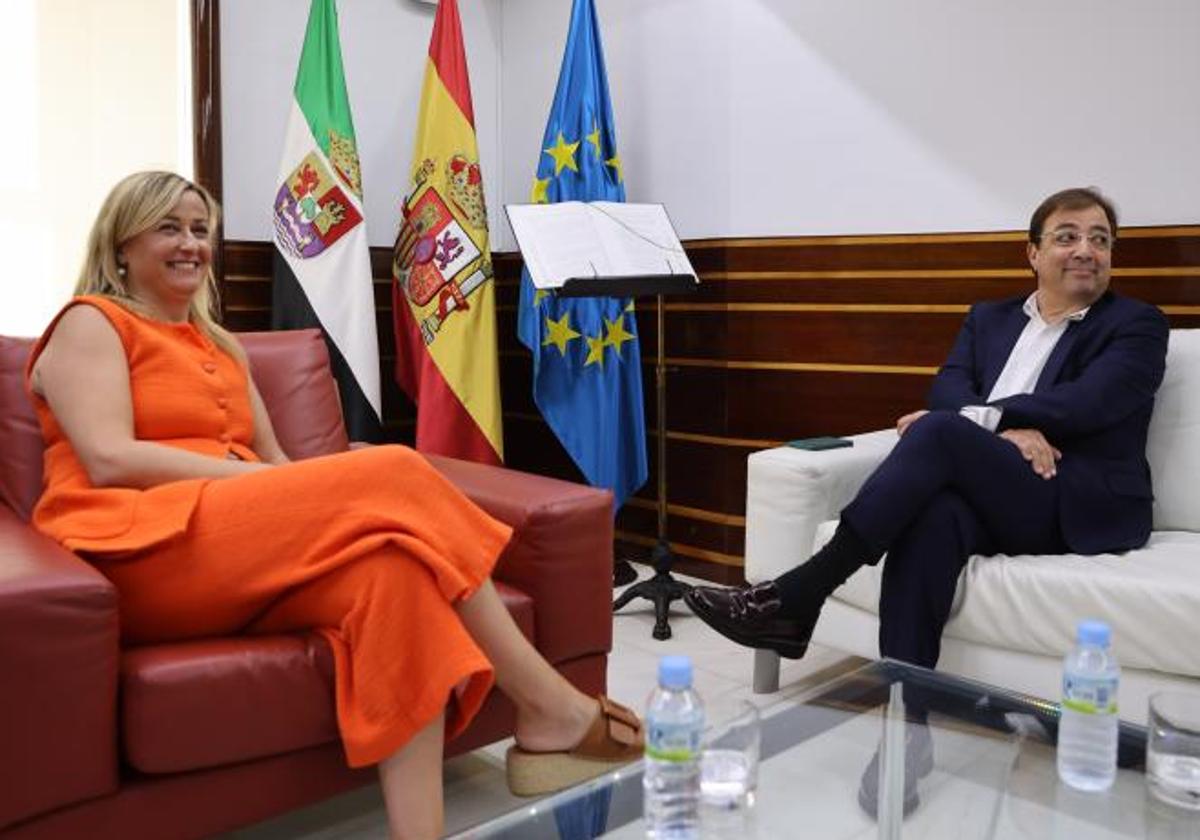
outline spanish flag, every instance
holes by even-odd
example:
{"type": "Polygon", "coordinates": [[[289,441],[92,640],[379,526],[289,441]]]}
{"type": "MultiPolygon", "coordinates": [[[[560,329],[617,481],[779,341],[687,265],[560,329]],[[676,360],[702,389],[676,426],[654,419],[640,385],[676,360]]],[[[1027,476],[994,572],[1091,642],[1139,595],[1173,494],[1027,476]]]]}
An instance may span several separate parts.
{"type": "Polygon", "coordinates": [[[416,449],[489,463],[500,463],[503,457],[493,274],[488,243],[487,216],[473,120],[473,111],[459,15],[455,0],[439,0],[426,66],[411,171],[411,185],[393,252],[393,301],[397,381],[417,405],[416,449]]]}

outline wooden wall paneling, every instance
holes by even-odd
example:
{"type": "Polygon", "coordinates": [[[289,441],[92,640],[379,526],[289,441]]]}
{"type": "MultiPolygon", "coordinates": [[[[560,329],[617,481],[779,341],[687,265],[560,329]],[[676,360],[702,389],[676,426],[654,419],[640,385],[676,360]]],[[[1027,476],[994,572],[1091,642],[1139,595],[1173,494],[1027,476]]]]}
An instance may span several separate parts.
{"type": "MultiPolygon", "coordinates": [[[[802,238],[783,240],[711,240],[687,245],[703,284],[697,294],[669,301],[666,316],[668,352],[668,534],[683,572],[730,584],[742,581],[746,455],[794,437],[856,433],[889,426],[898,415],[922,405],[932,377],[972,302],[1031,292],[1034,282],[1024,262],[1023,236],[1015,234],[802,238]]],[[[506,459],[511,467],[578,481],[582,478],[531,400],[531,357],[515,336],[521,262],[515,254],[495,254],[506,459]]],[[[1200,326],[1200,228],[1141,229],[1121,241],[1114,288],[1163,306],[1174,326],[1200,326]]],[[[653,357],[657,337],[652,300],[638,304],[650,463],[650,479],[617,516],[617,555],[644,558],[655,537],[655,499],[653,357]]],[[[270,244],[225,243],[227,274],[224,290],[230,324],[258,329],[270,322],[270,244]]],[[[412,440],[415,411],[392,380],[390,250],[372,249],[385,387],[385,419],[393,439],[412,440]]]]}
{"type": "MultiPolygon", "coordinates": [[[[744,513],[746,456],[756,448],[724,445],[705,438],[668,433],[667,445],[668,503],[672,505],[697,511],[702,515],[717,517],[740,516],[744,513]]],[[[649,480],[636,496],[651,502],[656,498],[657,466],[654,458],[649,458],[649,480]]],[[[652,448],[655,444],[655,431],[648,434],[648,445],[652,448]]]]}
{"type": "MultiPolygon", "coordinates": [[[[994,233],[915,234],[707,240],[688,244],[689,256],[706,249],[716,248],[724,250],[723,269],[728,271],[779,270],[782,266],[793,271],[886,271],[954,269],[974,269],[981,270],[1014,269],[1029,272],[1025,251],[1027,239],[1023,232],[998,232],[994,233]]],[[[1121,229],[1114,257],[1114,266],[1196,267],[1200,262],[1200,225],[1166,227],[1134,227],[1121,229]]],[[[693,264],[701,274],[705,271],[693,256],[693,264]]]]}
{"type": "Polygon", "coordinates": [[[232,276],[227,273],[221,291],[221,300],[225,311],[236,310],[269,314],[271,303],[271,284],[258,278],[250,279],[232,276]]]}
{"type": "Polygon", "coordinates": [[[511,413],[505,409],[504,416],[505,464],[515,469],[537,473],[567,480],[585,483],[581,473],[549,427],[539,414],[511,413]]]}
{"type": "MultiPolygon", "coordinates": [[[[220,76],[220,20],[218,0],[190,0],[190,14],[192,37],[191,52],[193,103],[193,178],[220,203],[223,197],[223,187],[220,76]]],[[[213,256],[213,271],[219,282],[223,275],[224,248],[216,247],[213,256]]],[[[223,242],[223,223],[219,222],[214,233],[217,243],[223,242]]]]}
{"type": "Polygon", "coordinates": [[[931,307],[885,311],[843,309],[823,310],[777,308],[773,310],[739,309],[696,311],[683,304],[669,307],[666,326],[666,352],[669,359],[713,359],[736,362],[829,364],[883,366],[938,366],[944,358],[968,310],[965,306],[944,306],[941,311],[926,311],[931,307]]]}
{"type": "MultiPolygon", "coordinates": [[[[720,272],[704,278],[703,291],[683,302],[672,303],[672,309],[677,311],[717,304],[739,307],[810,304],[816,312],[820,306],[855,307],[896,304],[895,311],[902,311],[901,306],[958,305],[965,307],[977,301],[998,299],[1030,292],[1035,287],[1032,276],[1022,271],[925,271],[899,276],[877,272],[846,272],[839,275],[823,272],[807,274],[788,270],[770,272],[720,272]]],[[[1200,270],[1188,267],[1124,268],[1118,266],[1114,271],[1113,288],[1127,295],[1154,301],[1160,305],[1195,305],[1200,303],[1200,270]]]]}
{"type": "Polygon", "coordinates": [[[703,434],[713,428],[711,417],[716,409],[724,415],[725,440],[750,442],[756,448],[765,448],[790,439],[811,436],[852,434],[888,426],[895,420],[897,407],[913,409],[923,405],[933,374],[850,373],[831,371],[747,370],[732,371],[709,367],[678,366],[672,374],[672,390],[668,408],[673,431],[703,434]]]}
{"type": "Polygon", "coordinates": [[[195,181],[204,187],[220,202],[223,194],[221,130],[220,63],[220,37],[219,4],[216,0],[191,0],[190,11],[192,30],[192,59],[194,167],[195,181]]]}
{"type": "Polygon", "coordinates": [[[1188,268],[1195,277],[1200,271],[1200,226],[1177,226],[1173,227],[1156,227],[1124,228],[1120,230],[1113,257],[1113,265],[1117,268],[1137,266],[1164,268],[1188,268]]]}
{"type": "Polygon", "coordinates": [[[1172,328],[1184,328],[1191,329],[1200,328],[1200,314],[1192,313],[1177,315],[1172,314],[1168,311],[1168,320],[1172,328]]]}
{"type": "Polygon", "coordinates": [[[774,272],[718,272],[704,278],[704,291],[685,302],[677,302],[677,307],[721,303],[742,307],[807,304],[816,306],[879,305],[919,305],[936,299],[941,305],[956,304],[965,306],[978,300],[995,299],[1017,294],[1032,287],[1032,279],[1016,271],[1008,272],[924,271],[898,276],[877,272],[819,272],[805,273],[782,269],[774,272]]]}
{"type": "MultiPolygon", "coordinates": [[[[715,555],[724,554],[730,559],[725,565],[741,566],[740,559],[744,551],[744,517],[736,516],[722,517],[705,512],[693,510],[677,505],[672,505],[668,512],[668,538],[672,542],[694,546],[706,550],[715,555]]],[[[618,529],[641,534],[653,534],[656,526],[656,506],[652,500],[638,497],[626,504],[617,516],[616,525],[618,529]]]]}
{"type": "Polygon", "coordinates": [[[729,272],[775,270],[785,267],[792,271],[885,271],[890,272],[946,269],[1029,269],[1024,254],[1023,236],[1015,233],[979,234],[927,234],[923,235],[800,237],[795,238],[722,240],[721,244],[725,249],[724,270],[729,272]]]}

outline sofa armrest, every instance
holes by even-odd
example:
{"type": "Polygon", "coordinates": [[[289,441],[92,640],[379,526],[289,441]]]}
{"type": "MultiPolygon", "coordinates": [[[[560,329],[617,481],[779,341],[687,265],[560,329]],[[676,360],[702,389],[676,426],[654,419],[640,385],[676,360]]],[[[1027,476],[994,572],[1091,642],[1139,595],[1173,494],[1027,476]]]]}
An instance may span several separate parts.
{"type": "Polygon", "coordinates": [[[429,461],[471,499],[492,516],[514,527],[514,536],[499,561],[494,576],[533,597],[535,645],[550,663],[559,663],[582,656],[610,651],[612,640],[613,510],[611,493],[588,486],[499,467],[426,454],[429,461]]]}
{"type": "Polygon", "coordinates": [[[28,816],[78,800],[108,793],[117,788],[116,696],[119,634],[116,591],[97,570],[37,532],[8,508],[0,504],[0,773],[0,828],[28,816]]]}
{"type": "Polygon", "coordinates": [[[780,447],[751,454],[748,461],[745,554],[745,573],[747,581],[758,582],[774,578],[811,557],[816,529],[822,522],[835,518],[852,499],[866,479],[886,456],[898,439],[897,431],[891,429],[852,436],[853,447],[816,451],[780,447]]]}

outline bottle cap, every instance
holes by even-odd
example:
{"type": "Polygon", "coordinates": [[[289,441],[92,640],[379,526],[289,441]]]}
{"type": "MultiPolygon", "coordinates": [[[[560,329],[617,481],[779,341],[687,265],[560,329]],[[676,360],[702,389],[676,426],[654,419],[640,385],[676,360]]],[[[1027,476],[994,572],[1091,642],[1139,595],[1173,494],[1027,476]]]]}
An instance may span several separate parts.
{"type": "Polygon", "coordinates": [[[692,662],[688,656],[680,655],[668,655],[660,658],[658,670],[658,682],[661,687],[672,689],[683,689],[690,688],[692,684],[692,662]]]}
{"type": "Polygon", "coordinates": [[[1099,620],[1082,620],[1077,626],[1077,643],[1105,647],[1109,646],[1111,639],[1111,631],[1108,624],[1099,620]]]}

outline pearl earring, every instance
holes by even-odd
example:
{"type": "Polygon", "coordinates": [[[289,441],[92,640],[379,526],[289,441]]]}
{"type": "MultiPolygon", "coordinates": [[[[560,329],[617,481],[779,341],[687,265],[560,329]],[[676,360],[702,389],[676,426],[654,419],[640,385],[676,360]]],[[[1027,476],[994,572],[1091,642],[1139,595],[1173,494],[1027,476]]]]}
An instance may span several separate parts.
{"type": "Polygon", "coordinates": [[[117,265],[117,272],[120,277],[124,278],[127,274],[127,270],[126,266],[122,265],[117,265]]]}

